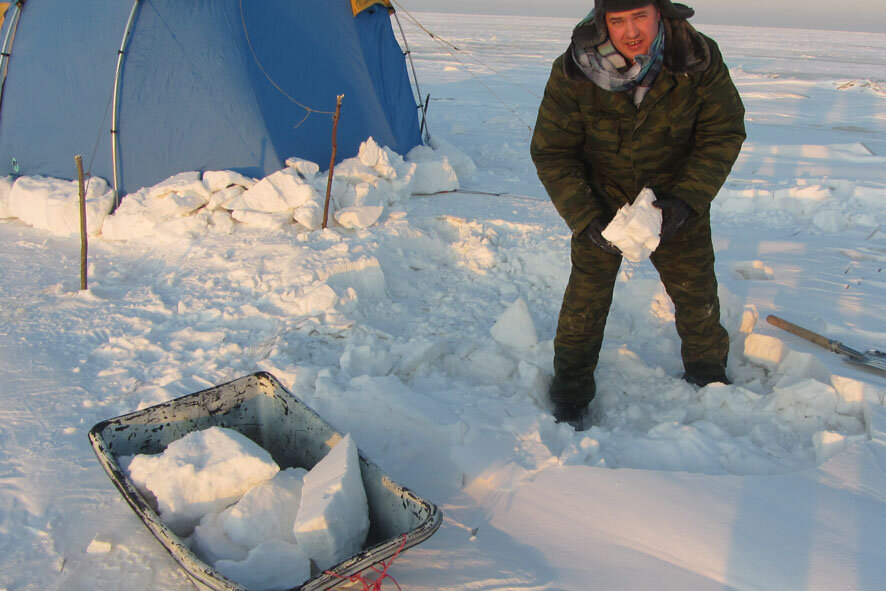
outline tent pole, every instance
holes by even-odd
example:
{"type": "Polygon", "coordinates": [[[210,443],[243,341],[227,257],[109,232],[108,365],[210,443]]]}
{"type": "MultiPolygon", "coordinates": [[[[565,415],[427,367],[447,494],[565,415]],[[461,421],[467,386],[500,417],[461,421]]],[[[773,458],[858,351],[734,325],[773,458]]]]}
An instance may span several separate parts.
{"type": "Polygon", "coordinates": [[[424,140],[426,144],[429,139],[428,126],[427,128],[426,116],[427,106],[422,103],[422,94],[420,90],[415,68],[406,36],[396,11],[393,11],[394,16],[400,30],[405,49],[405,54],[409,61],[413,76],[413,79],[418,97],[419,109],[422,114],[422,127],[425,136],[424,140]]]}
{"type": "Polygon", "coordinates": [[[8,68],[11,48],[24,2],[24,0],[20,0],[10,7],[11,14],[7,13],[6,18],[9,22],[0,52],[0,106],[2,106],[2,95],[8,68]]]}
{"type": "Polygon", "coordinates": [[[119,132],[118,127],[119,95],[124,55],[131,34],[140,0],[135,0],[132,7],[118,52],[113,93],[113,106],[111,128],[113,180],[115,208],[119,206],[120,202],[119,179],[119,142],[118,138],[119,132]]]}

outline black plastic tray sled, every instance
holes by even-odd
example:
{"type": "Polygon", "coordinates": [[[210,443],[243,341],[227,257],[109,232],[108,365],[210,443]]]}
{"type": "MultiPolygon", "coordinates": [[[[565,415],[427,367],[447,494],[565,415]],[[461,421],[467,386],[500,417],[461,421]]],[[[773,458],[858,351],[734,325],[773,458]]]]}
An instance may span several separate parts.
{"type": "MultiPolygon", "coordinates": [[[[160,519],[152,502],[144,498],[119,465],[117,458],[139,454],[158,454],[169,444],[190,432],[216,426],[233,429],[248,437],[267,450],[282,469],[293,467],[312,468],[344,436],[293,395],[272,374],[260,372],[202,391],[97,424],[90,430],[89,437],[99,461],[123,496],[146,526],[201,589],[232,591],[248,591],[246,587],[232,581],[198,558],[160,519]]],[[[366,543],[361,552],[318,574],[294,589],[309,591],[332,588],[350,577],[430,537],[441,525],[442,515],[436,506],[394,482],[360,452],[361,471],[369,507],[370,528],[366,543]]]]}

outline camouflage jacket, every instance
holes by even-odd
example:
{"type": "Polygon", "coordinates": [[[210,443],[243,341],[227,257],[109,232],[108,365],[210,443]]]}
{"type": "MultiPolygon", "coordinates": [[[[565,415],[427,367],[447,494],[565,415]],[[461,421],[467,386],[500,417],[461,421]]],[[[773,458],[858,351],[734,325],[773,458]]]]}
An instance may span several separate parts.
{"type": "Polygon", "coordinates": [[[705,212],[725,181],[745,139],[744,108],[715,42],[694,30],[686,20],[665,18],[665,54],[663,67],[639,108],[634,106],[631,93],[604,91],[586,78],[572,60],[572,48],[555,60],[540,106],[531,145],[531,155],[539,177],[558,211],[573,232],[581,232],[595,217],[611,218],[620,206],[631,202],[646,185],[659,196],[678,196],[700,215],[705,212]]]}

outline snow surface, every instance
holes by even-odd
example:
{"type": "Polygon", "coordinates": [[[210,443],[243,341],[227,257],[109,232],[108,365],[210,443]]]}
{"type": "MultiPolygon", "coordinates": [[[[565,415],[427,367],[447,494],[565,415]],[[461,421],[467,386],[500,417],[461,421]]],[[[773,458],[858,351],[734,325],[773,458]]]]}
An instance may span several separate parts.
{"type": "MultiPolygon", "coordinates": [[[[569,233],[544,194],[528,155],[529,133],[552,60],[565,49],[574,20],[418,14],[427,27],[467,53],[457,53],[421,33],[401,12],[423,94],[430,93],[428,128],[435,142],[408,159],[355,166],[337,182],[335,212],[357,208],[325,231],[312,230],[316,200],[320,166],[291,162],[280,185],[301,191],[283,213],[250,208],[243,195],[259,182],[220,172],[169,179],[170,187],[130,194],[116,215],[91,225],[89,291],[79,292],[79,239],[49,222],[71,218],[44,212],[70,206],[71,182],[31,179],[25,201],[11,199],[12,183],[0,182],[0,214],[29,203],[0,224],[0,397],[0,451],[0,589],[192,589],[188,579],[122,500],[94,458],[85,434],[94,423],[260,370],[271,371],[399,482],[442,507],[445,523],[429,540],[401,554],[389,571],[404,589],[881,589],[886,578],[886,421],[884,376],[765,323],[773,313],[856,348],[886,348],[886,235],[886,92],[886,35],[697,25],[718,40],[746,105],[749,139],[711,210],[723,319],[732,340],[728,371],[736,384],[697,389],[683,382],[672,307],[650,263],[623,263],[603,343],[592,429],[581,433],[553,422],[546,397],[556,319],[569,271],[569,233]],[[406,176],[460,189],[457,193],[408,197],[428,188],[407,185],[406,176]],[[107,221],[122,214],[131,217],[113,233],[107,221]]],[[[103,185],[92,179],[93,216],[102,216],[103,185]]]]}

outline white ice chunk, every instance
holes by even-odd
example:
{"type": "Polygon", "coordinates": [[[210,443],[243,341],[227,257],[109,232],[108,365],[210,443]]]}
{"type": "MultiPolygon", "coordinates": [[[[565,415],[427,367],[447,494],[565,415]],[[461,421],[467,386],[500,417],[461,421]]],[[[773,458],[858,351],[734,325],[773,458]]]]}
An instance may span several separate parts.
{"type": "Polygon", "coordinates": [[[203,192],[198,192],[188,190],[179,192],[168,192],[159,196],[149,197],[148,207],[158,216],[162,219],[186,216],[190,215],[198,209],[206,205],[211,197],[203,192]]]}
{"type": "Polygon", "coordinates": [[[294,527],[294,534],[301,548],[315,563],[320,570],[324,570],[359,552],[365,540],[369,528],[368,505],[362,480],[357,448],[350,435],[346,435],[322,460],[315,465],[305,477],[300,506],[294,527]]]}
{"type": "Polygon", "coordinates": [[[14,181],[13,177],[9,176],[4,177],[0,177],[0,219],[15,217],[11,212],[9,208],[9,196],[11,192],[14,181]]]}
{"type": "Polygon", "coordinates": [[[529,349],[538,343],[537,333],[527,305],[521,297],[515,301],[504,311],[491,328],[491,336],[499,343],[505,346],[520,349],[529,349]]]}
{"type": "Polygon", "coordinates": [[[289,225],[292,218],[290,214],[286,213],[269,213],[256,211],[235,209],[230,213],[233,219],[246,225],[252,227],[270,230],[279,230],[289,225]]]}
{"type": "Polygon", "coordinates": [[[274,477],[251,488],[230,510],[223,522],[223,528],[232,541],[248,548],[253,548],[270,539],[278,539],[294,543],[293,529],[300,502],[304,476],[308,472],[302,468],[291,468],[277,473],[274,477]]]}
{"type": "Polygon", "coordinates": [[[873,384],[842,376],[831,375],[831,384],[839,395],[841,403],[850,406],[854,406],[862,403],[866,401],[871,404],[881,405],[886,403],[886,389],[878,388],[873,384]]]}
{"type": "Polygon", "coordinates": [[[360,162],[374,170],[378,176],[386,178],[392,178],[396,177],[397,172],[395,167],[389,159],[388,152],[378,145],[373,138],[370,137],[364,142],[360,146],[357,157],[360,162]]]}
{"type": "Polygon", "coordinates": [[[826,383],[830,381],[831,374],[824,365],[814,354],[790,350],[784,357],[778,367],[777,372],[779,379],[776,385],[780,386],[804,379],[814,379],[826,383]]]}
{"type": "Polygon", "coordinates": [[[467,358],[465,367],[463,369],[475,375],[497,381],[507,379],[513,374],[516,369],[516,363],[513,357],[509,355],[505,355],[494,349],[484,347],[476,350],[470,353],[467,358]]]}
{"type": "Polygon", "coordinates": [[[200,173],[195,171],[178,173],[146,189],[147,193],[148,199],[157,199],[173,193],[194,193],[203,197],[205,202],[210,198],[211,193],[202,182],[200,173]]]}
{"type": "Polygon", "coordinates": [[[439,192],[457,190],[459,186],[457,173],[445,155],[437,153],[432,147],[419,145],[413,148],[407,155],[407,159],[417,165],[413,178],[413,193],[420,194],[431,194],[439,192]]]}
{"type": "Polygon", "coordinates": [[[229,429],[211,427],[205,430],[192,432],[173,442],[160,455],[135,455],[128,467],[130,477],[137,486],[151,492],[156,497],[161,518],[172,530],[181,535],[188,535],[202,517],[208,513],[220,511],[237,500],[253,486],[274,476],[280,470],[268,452],[240,433],[229,429]]]}
{"type": "Polygon", "coordinates": [[[749,360],[760,365],[773,369],[779,365],[784,357],[787,353],[788,349],[787,345],[781,340],[772,336],[757,334],[750,334],[745,338],[744,349],[744,356],[749,360]]]}
{"type": "Polygon", "coordinates": [[[223,525],[234,507],[229,507],[220,513],[210,513],[203,517],[195,528],[193,534],[188,540],[193,551],[205,562],[212,564],[224,559],[238,561],[247,559],[249,548],[234,542],[225,531],[223,525]]]}
{"type": "Polygon", "coordinates": [[[111,551],[113,543],[98,536],[97,536],[91,540],[86,550],[87,554],[105,554],[111,551]]]}
{"type": "Polygon", "coordinates": [[[219,560],[214,567],[224,575],[252,591],[282,591],[299,585],[310,578],[310,562],[298,545],[279,540],[269,540],[250,551],[247,558],[243,561],[219,560]]]}
{"type": "Polygon", "coordinates": [[[318,164],[313,162],[294,157],[290,157],[285,162],[286,166],[293,169],[297,172],[310,183],[319,172],[320,168],[318,164]]]}
{"type": "Polygon", "coordinates": [[[202,180],[204,185],[210,193],[215,193],[224,189],[233,187],[250,188],[257,182],[255,179],[249,178],[239,173],[227,169],[222,171],[208,171],[204,172],[202,180]]]}
{"type": "Polygon", "coordinates": [[[287,168],[273,173],[259,181],[253,186],[244,192],[243,197],[247,209],[258,212],[277,213],[291,211],[297,208],[316,197],[316,193],[312,185],[304,180],[295,169],[287,168]]]}
{"type": "Polygon", "coordinates": [[[211,211],[221,209],[234,210],[233,204],[236,199],[242,196],[245,190],[241,185],[233,185],[219,190],[213,193],[206,207],[211,211]]]}
{"type": "Polygon", "coordinates": [[[359,206],[349,207],[336,211],[334,215],[336,221],[342,226],[346,228],[353,229],[366,228],[376,223],[384,212],[384,206],[378,205],[376,206],[359,206]]]}
{"type": "Polygon", "coordinates": [[[758,311],[753,304],[750,304],[745,306],[743,310],[739,329],[741,333],[746,334],[752,333],[755,327],[759,317],[758,311]]]}
{"type": "Polygon", "coordinates": [[[407,374],[414,371],[423,364],[431,364],[438,360],[442,355],[444,350],[443,346],[440,342],[421,337],[416,337],[405,343],[396,343],[391,346],[391,354],[400,359],[397,365],[397,374],[407,374]]]}
{"type": "Polygon", "coordinates": [[[475,175],[478,169],[474,162],[466,153],[462,151],[453,144],[445,140],[435,136],[429,140],[429,144],[435,150],[437,154],[444,155],[456,173],[459,179],[469,179],[475,175]]]}
{"type": "Polygon", "coordinates": [[[813,435],[812,440],[816,458],[819,463],[823,463],[836,455],[848,447],[851,439],[844,435],[833,431],[821,431],[813,435]]]}
{"type": "Polygon", "coordinates": [[[356,158],[349,158],[336,165],[334,169],[334,178],[356,184],[363,182],[374,184],[378,181],[379,174],[372,168],[363,163],[360,159],[356,158]]]}
{"type": "Polygon", "coordinates": [[[803,410],[809,410],[820,416],[827,418],[835,414],[837,405],[837,395],[835,390],[829,385],[810,378],[784,388],[776,386],[772,389],[782,401],[787,401],[790,405],[802,407],[798,409],[803,416],[809,416],[809,412],[803,410]]]}
{"type": "Polygon", "coordinates": [[[657,247],[659,243],[662,220],[661,210],[652,204],[656,197],[651,189],[646,188],[641,191],[633,203],[620,208],[613,219],[602,233],[603,237],[621,250],[625,258],[633,262],[639,262],[646,259],[657,247]]]}
{"type": "MultiPolygon", "coordinates": [[[[19,177],[12,186],[7,199],[6,217],[15,217],[29,225],[49,232],[54,235],[61,236],[78,235],[80,231],[79,182],[36,176],[38,177],[19,177]]],[[[88,234],[95,235],[101,231],[104,221],[114,204],[113,191],[109,189],[107,182],[97,177],[91,177],[86,186],[86,217],[88,234]]]]}
{"type": "Polygon", "coordinates": [[[294,211],[293,216],[293,220],[304,226],[309,230],[316,230],[321,228],[323,224],[324,205],[325,197],[321,197],[318,193],[314,192],[313,195],[294,211]]]}
{"type": "Polygon", "coordinates": [[[380,376],[388,374],[394,365],[394,360],[386,347],[374,345],[358,345],[348,344],[340,358],[340,365],[343,371],[354,377],[364,375],[380,376]]]}
{"type": "Polygon", "coordinates": [[[315,287],[309,288],[307,292],[295,300],[292,313],[298,316],[318,316],[322,314],[333,310],[338,299],[338,294],[328,285],[324,284],[320,284],[315,287]]]}

